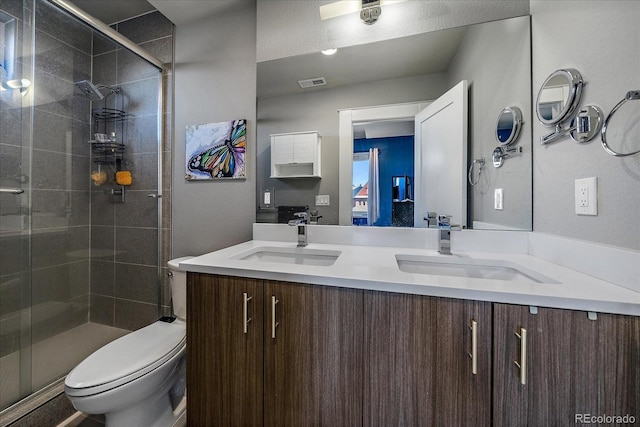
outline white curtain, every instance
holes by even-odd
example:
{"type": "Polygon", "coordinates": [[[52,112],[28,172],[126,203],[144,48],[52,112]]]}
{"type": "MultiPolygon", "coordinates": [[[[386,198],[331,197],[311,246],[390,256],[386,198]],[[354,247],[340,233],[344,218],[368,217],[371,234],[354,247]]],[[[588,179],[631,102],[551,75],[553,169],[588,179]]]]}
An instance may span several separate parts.
{"type": "Polygon", "coordinates": [[[367,218],[368,225],[372,226],[380,218],[380,203],[379,180],[379,150],[376,148],[370,148],[369,153],[368,201],[367,218]]]}

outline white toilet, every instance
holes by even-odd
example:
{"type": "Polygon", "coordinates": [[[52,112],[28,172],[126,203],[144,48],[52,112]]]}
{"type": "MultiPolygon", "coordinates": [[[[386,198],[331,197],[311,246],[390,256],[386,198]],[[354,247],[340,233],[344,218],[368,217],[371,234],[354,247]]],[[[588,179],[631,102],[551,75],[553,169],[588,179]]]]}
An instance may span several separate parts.
{"type": "Polygon", "coordinates": [[[179,263],[192,257],[184,257],[169,261],[173,308],[176,319],[172,322],[159,321],[124,336],[110,343],[93,353],[72,370],[65,379],[65,392],[76,409],[87,414],[105,414],[107,427],[129,427],[134,426],[157,427],[170,427],[184,411],[186,404],[185,381],[186,325],[186,273],[179,270],[179,263]]]}

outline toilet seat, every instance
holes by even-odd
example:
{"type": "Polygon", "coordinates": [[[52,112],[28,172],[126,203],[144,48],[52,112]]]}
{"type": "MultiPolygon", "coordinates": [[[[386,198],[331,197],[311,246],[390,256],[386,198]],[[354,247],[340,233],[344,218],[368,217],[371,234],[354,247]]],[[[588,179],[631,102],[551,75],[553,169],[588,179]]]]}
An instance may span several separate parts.
{"type": "Polygon", "coordinates": [[[124,336],[104,346],[89,356],[68,374],[65,380],[65,392],[71,396],[89,396],[107,391],[132,381],[156,369],[185,348],[186,344],[186,327],[183,321],[177,320],[171,323],[159,321],[124,336]]]}

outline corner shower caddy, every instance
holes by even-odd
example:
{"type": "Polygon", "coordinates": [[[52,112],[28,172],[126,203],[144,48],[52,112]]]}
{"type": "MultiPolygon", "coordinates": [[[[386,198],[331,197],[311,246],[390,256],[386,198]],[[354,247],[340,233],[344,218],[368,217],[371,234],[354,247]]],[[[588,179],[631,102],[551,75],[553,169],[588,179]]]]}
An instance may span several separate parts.
{"type": "MultiPolygon", "coordinates": [[[[93,160],[98,166],[100,172],[103,165],[115,165],[116,172],[122,169],[124,161],[125,144],[123,142],[126,136],[125,133],[126,128],[125,123],[129,116],[124,110],[124,96],[120,87],[113,87],[101,86],[109,90],[109,93],[103,98],[101,107],[92,109],[92,116],[94,127],[94,135],[95,139],[90,140],[91,149],[93,156],[93,160]]],[[[120,196],[120,202],[124,203],[125,199],[125,186],[121,185],[118,188],[113,188],[104,191],[107,195],[120,196]]]]}

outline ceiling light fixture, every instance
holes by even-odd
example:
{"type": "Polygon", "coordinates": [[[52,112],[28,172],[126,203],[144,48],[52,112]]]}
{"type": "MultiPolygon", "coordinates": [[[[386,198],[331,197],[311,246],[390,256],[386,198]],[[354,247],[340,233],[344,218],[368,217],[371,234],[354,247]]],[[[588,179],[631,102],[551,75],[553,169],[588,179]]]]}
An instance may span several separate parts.
{"type": "Polygon", "coordinates": [[[362,8],[360,12],[360,17],[363,23],[370,25],[376,22],[381,14],[380,0],[362,0],[362,8]]]}
{"type": "Polygon", "coordinates": [[[364,23],[369,24],[373,24],[377,20],[381,13],[381,7],[392,4],[407,1],[405,0],[342,0],[320,6],[319,8],[321,20],[324,20],[334,18],[352,13],[359,12],[364,23]]]}
{"type": "Polygon", "coordinates": [[[337,49],[335,48],[330,48],[321,51],[322,54],[328,56],[334,55],[337,51],[337,49]]]}

